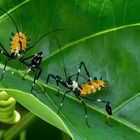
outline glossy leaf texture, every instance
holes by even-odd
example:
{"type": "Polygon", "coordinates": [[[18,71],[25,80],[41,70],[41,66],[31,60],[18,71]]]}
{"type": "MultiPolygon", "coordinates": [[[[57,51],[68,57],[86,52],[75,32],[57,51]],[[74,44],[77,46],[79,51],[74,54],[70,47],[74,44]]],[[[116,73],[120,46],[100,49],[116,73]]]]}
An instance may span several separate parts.
{"type": "MultiPolygon", "coordinates": [[[[0,86],[2,89],[11,88],[6,91],[25,107],[38,116],[59,128],[71,136],[74,140],[81,139],[96,140],[104,138],[111,140],[121,140],[125,139],[130,140],[140,138],[140,122],[139,117],[140,113],[139,109],[140,81],[140,56],[139,58],[140,43],[139,39],[140,33],[139,1],[119,0],[74,1],[76,0],[67,1],[43,0],[39,1],[35,0],[31,1],[27,0],[25,1],[18,1],[9,5],[6,4],[6,2],[0,3],[6,10],[12,11],[11,15],[15,20],[20,29],[28,34],[32,39],[31,43],[33,43],[46,32],[53,29],[60,28],[68,29],[65,31],[60,31],[42,39],[28,55],[34,54],[36,52],[43,51],[45,56],[41,65],[43,71],[40,80],[40,84],[45,83],[48,74],[60,75],[64,80],[65,78],[62,60],[62,53],[64,58],[68,75],[76,73],[78,69],[80,62],[84,61],[92,77],[96,76],[97,78],[101,77],[107,81],[107,86],[99,93],[91,95],[92,98],[108,99],[111,103],[113,114],[108,123],[112,125],[112,127],[105,124],[106,114],[104,110],[104,104],[90,102],[86,101],[88,108],[88,118],[91,128],[88,128],[85,123],[84,109],[81,103],[77,101],[77,99],[72,96],[67,96],[59,116],[56,113],[62,99],[62,94],[60,97],[56,96],[56,91],[52,85],[56,85],[55,81],[51,80],[50,85],[45,94],[36,94],[36,98],[30,94],[30,88],[32,83],[30,77],[24,81],[21,80],[19,72],[14,70],[16,68],[21,69],[25,68],[22,64],[19,68],[19,63],[15,62],[10,62],[9,64],[13,69],[9,69],[5,75],[5,78],[1,81],[0,86]],[[57,36],[58,39],[62,48],[62,52],[60,52],[54,36],[57,36]],[[15,71],[14,75],[9,72],[15,71]]],[[[15,28],[12,22],[6,17],[2,17],[0,24],[1,36],[0,40],[9,50],[8,39],[10,36],[10,32],[15,32],[15,28]]],[[[1,62],[4,63],[4,57],[1,55],[1,62]]],[[[85,74],[82,69],[82,74],[85,74]]]]}

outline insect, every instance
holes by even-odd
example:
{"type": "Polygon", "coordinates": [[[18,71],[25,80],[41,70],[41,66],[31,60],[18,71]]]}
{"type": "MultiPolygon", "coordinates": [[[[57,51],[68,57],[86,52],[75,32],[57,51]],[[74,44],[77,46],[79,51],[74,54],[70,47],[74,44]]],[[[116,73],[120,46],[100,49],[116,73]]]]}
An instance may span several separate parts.
{"type": "MultiPolygon", "coordinates": [[[[105,104],[105,109],[108,115],[108,116],[112,115],[112,110],[110,104],[111,103],[107,100],[100,99],[87,97],[86,95],[89,95],[95,93],[105,87],[106,83],[106,81],[101,79],[98,80],[95,76],[93,80],[90,75],[84,62],[81,62],[79,66],[78,71],[77,73],[72,75],[68,77],[67,74],[63,56],[62,57],[62,58],[64,66],[64,71],[66,78],[64,81],[59,75],[48,74],[45,85],[44,92],[45,94],[46,90],[46,87],[50,79],[51,78],[55,80],[58,88],[58,95],[59,93],[59,84],[60,84],[66,88],[66,91],[65,91],[61,102],[57,113],[59,113],[63,105],[64,100],[66,96],[69,92],[72,92],[75,97],[83,104],[85,111],[85,118],[87,126],[90,127],[89,123],[88,122],[87,107],[84,101],[84,100],[88,100],[96,102],[101,102],[105,104]],[[84,78],[86,82],[82,84],[80,84],[78,83],[79,77],[83,77],[84,78]],[[86,72],[87,78],[81,74],[80,73],[82,68],[84,68],[85,72],[86,72]],[[74,80],[73,77],[76,76],[76,77],[74,80]]],[[[61,49],[60,45],[56,37],[57,42],[61,52],[62,52],[61,49]]]]}
{"type": "Polygon", "coordinates": [[[2,44],[1,42],[0,45],[0,46],[2,50],[0,50],[0,53],[7,57],[6,58],[6,59],[0,80],[2,80],[4,76],[6,67],[9,61],[14,60],[18,60],[22,63],[28,67],[28,69],[26,73],[24,74],[23,79],[25,78],[26,74],[28,74],[29,71],[33,71],[35,74],[34,79],[32,84],[31,93],[32,93],[36,81],[40,76],[41,72],[41,68],[39,67],[41,63],[43,56],[43,52],[39,52],[30,56],[26,57],[23,56],[30,50],[35,47],[36,44],[44,37],[48,35],[53,32],[61,30],[64,30],[62,29],[55,29],[45,34],[41,37],[31,46],[30,45],[30,41],[31,39],[26,37],[26,35],[24,33],[20,32],[19,31],[18,27],[16,23],[10,14],[8,14],[5,10],[0,7],[0,10],[4,12],[11,20],[14,24],[16,29],[16,33],[12,33],[12,37],[10,38],[11,42],[11,48],[10,53],[8,52],[2,44]]]}

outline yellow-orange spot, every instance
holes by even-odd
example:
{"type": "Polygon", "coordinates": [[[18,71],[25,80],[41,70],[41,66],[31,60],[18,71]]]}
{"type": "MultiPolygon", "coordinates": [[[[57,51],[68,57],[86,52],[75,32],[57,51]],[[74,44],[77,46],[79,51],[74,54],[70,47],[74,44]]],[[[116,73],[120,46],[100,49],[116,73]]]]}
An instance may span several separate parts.
{"type": "Polygon", "coordinates": [[[91,90],[90,91],[91,87],[87,82],[86,84],[84,84],[82,85],[81,96],[83,96],[87,94],[90,94],[91,90]]]}
{"type": "Polygon", "coordinates": [[[24,52],[27,46],[25,45],[27,44],[27,40],[25,34],[24,34],[21,32],[17,33],[16,32],[15,36],[12,37],[11,46],[11,53],[12,53],[18,50],[23,50],[24,52]]]}
{"type": "Polygon", "coordinates": [[[82,88],[80,95],[81,96],[85,96],[85,95],[94,93],[98,90],[101,90],[103,86],[104,87],[106,84],[106,82],[102,80],[94,80],[89,82],[88,82],[84,84],[81,86],[82,88]]]}

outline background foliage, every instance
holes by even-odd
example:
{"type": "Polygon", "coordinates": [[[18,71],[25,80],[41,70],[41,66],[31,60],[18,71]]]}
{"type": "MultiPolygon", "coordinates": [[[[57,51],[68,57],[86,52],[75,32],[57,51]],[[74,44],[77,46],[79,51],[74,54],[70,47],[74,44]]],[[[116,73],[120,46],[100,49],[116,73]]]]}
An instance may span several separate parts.
{"type": "MultiPolygon", "coordinates": [[[[41,65],[43,72],[40,79],[40,84],[44,83],[48,73],[58,74],[63,78],[65,78],[61,56],[56,42],[53,35],[56,35],[62,47],[68,74],[70,75],[76,72],[80,62],[84,61],[92,77],[96,76],[100,79],[101,75],[108,83],[107,87],[101,91],[99,95],[93,95],[92,97],[104,98],[110,100],[113,111],[113,115],[108,122],[112,124],[112,127],[107,126],[104,122],[105,114],[103,104],[95,104],[88,102],[88,111],[89,121],[92,127],[90,130],[86,125],[84,118],[84,110],[82,105],[73,97],[69,96],[65,101],[61,114],[57,117],[56,112],[61,101],[62,96],[59,97],[55,96],[56,91],[52,85],[49,86],[46,95],[42,94],[37,94],[35,98],[30,94],[31,80],[32,74],[28,77],[26,81],[22,81],[20,77],[21,71],[25,69],[25,67],[17,62],[12,62],[8,65],[13,69],[9,69],[0,85],[1,88],[10,88],[6,91],[20,103],[32,112],[44,120],[54,125],[68,134],[74,139],[88,139],[88,140],[105,138],[109,140],[113,140],[117,139],[121,140],[125,139],[129,140],[134,139],[138,139],[140,136],[140,122],[139,117],[140,113],[139,108],[139,95],[140,89],[139,85],[140,81],[140,65],[139,48],[140,44],[139,40],[140,32],[139,0],[94,0],[89,1],[61,0],[39,0],[13,1],[7,0],[0,2],[1,7],[10,12],[11,15],[15,20],[20,30],[22,31],[32,38],[31,44],[48,31],[57,28],[66,28],[68,31],[60,31],[41,40],[34,49],[26,55],[30,55],[42,50],[45,56],[41,65]],[[15,71],[15,75],[11,75],[11,71],[15,71]]],[[[9,49],[9,38],[12,32],[16,31],[14,26],[10,19],[1,12],[0,33],[0,40],[7,50],[9,49]]],[[[4,63],[4,57],[0,56],[1,63],[4,63]]],[[[51,85],[55,83],[55,81],[51,81],[51,85]]]]}

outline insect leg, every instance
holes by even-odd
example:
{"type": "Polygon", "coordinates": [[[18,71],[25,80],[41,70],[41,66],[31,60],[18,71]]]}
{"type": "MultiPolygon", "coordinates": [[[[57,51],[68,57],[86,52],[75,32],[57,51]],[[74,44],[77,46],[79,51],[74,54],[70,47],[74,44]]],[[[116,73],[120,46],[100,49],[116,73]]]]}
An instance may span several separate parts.
{"type": "Polygon", "coordinates": [[[62,100],[59,107],[57,114],[59,114],[61,109],[63,105],[64,100],[66,96],[66,94],[70,92],[68,89],[67,92],[66,90],[63,96],[62,100]]]}
{"type": "MultiPolygon", "coordinates": [[[[42,71],[41,68],[38,67],[36,68],[37,72],[36,70],[34,78],[31,89],[31,93],[33,93],[33,88],[35,91],[34,87],[36,82],[39,78],[41,74],[42,71]]],[[[37,91],[37,90],[36,89],[36,91],[37,91]]]]}
{"type": "Polygon", "coordinates": [[[107,100],[99,99],[95,98],[81,97],[81,98],[92,101],[105,103],[106,104],[105,109],[108,114],[108,115],[112,115],[112,110],[110,104],[111,103],[107,100]]]}
{"type": "Polygon", "coordinates": [[[4,51],[0,50],[0,53],[4,54],[5,56],[9,56],[9,54],[2,44],[0,42],[0,46],[3,50],[4,51]]]}
{"type": "Polygon", "coordinates": [[[79,77],[82,66],[83,66],[87,75],[90,81],[91,80],[92,80],[88,71],[86,67],[84,62],[82,61],[79,66],[76,78],[76,82],[77,82],[79,77]]]}
{"type": "Polygon", "coordinates": [[[27,60],[36,56],[38,54],[35,54],[28,57],[19,59],[22,61],[23,61],[27,60]]]}
{"type": "Polygon", "coordinates": [[[37,79],[38,81],[39,76],[40,78],[41,73],[41,69],[38,67],[33,68],[31,63],[25,62],[22,60],[19,61],[21,62],[27,66],[28,68],[29,66],[29,68],[22,77],[22,79],[25,79],[25,76],[32,70],[34,72],[35,72],[34,80],[33,81],[31,89],[31,93],[33,93],[33,88],[35,91],[34,86],[37,79]]]}
{"type": "Polygon", "coordinates": [[[58,90],[57,95],[59,96],[60,94],[59,89],[60,91],[59,84],[61,81],[62,81],[60,76],[58,75],[57,74],[56,79],[57,88],[58,90]]]}
{"type": "Polygon", "coordinates": [[[78,95],[74,94],[78,99],[79,100],[80,100],[83,105],[85,109],[85,114],[86,124],[90,129],[90,126],[88,122],[87,107],[85,103],[78,95]]]}
{"type": "Polygon", "coordinates": [[[21,62],[27,66],[28,67],[30,68],[27,70],[22,78],[25,79],[25,77],[30,71],[31,69],[34,73],[36,71],[33,69],[39,69],[39,65],[40,65],[42,60],[43,54],[44,53],[40,52],[38,53],[25,58],[21,58],[20,61],[21,62]],[[25,62],[25,60],[29,60],[27,59],[31,59],[31,62],[25,62]]]}
{"type": "Polygon", "coordinates": [[[110,102],[107,100],[98,99],[94,98],[82,97],[81,98],[92,101],[105,103],[106,104],[105,109],[107,113],[108,114],[106,119],[105,122],[105,123],[110,126],[112,125],[108,124],[108,119],[111,114],[112,116],[112,109],[110,105],[110,102]]]}
{"type": "Polygon", "coordinates": [[[64,86],[66,86],[64,81],[60,78],[61,77],[57,75],[57,76],[52,75],[54,74],[49,74],[46,80],[46,82],[44,88],[44,94],[46,91],[47,83],[49,82],[50,78],[53,78],[56,82],[58,89],[58,96],[59,94],[59,83],[60,83],[64,86]]]}
{"type": "Polygon", "coordinates": [[[31,69],[31,65],[28,63],[23,61],[23,59],[19,59],[21,63],[22,63],[28,67],[30,68],[28,69],[27,70],[22,77],[23,80],[25,80],[25,76],[32,70],[34,73],[34,71],[35,70],[31,69]]]}

